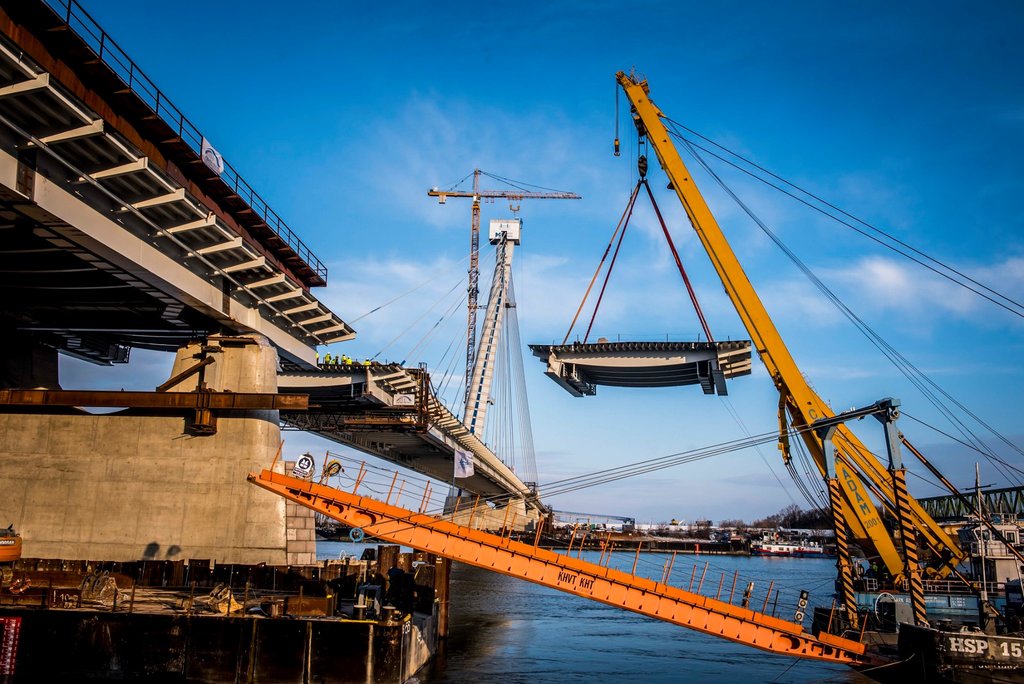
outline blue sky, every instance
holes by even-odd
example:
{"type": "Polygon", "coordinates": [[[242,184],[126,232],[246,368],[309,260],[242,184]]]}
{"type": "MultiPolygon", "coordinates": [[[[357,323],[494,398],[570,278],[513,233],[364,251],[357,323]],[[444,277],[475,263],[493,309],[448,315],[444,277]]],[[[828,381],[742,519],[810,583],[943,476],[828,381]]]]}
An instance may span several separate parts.
{"type": "MultiPolygon", "coordinates": [[[[437,315],[387,349],[385,345],[464,276],[470,206],[463,200],[440,206],[424,194],[431,186],[446,186],[477,167],[502,176],[580,193],[585,200],[523,204],[524,237],[515,272],[523,343],[560,341],[635,181],[634,135],[622,116],[623,156],[613,158],[614,71],[635,67],[650,80],[652,97],[666,114],[1016,299],[1024,298],[1024,216],[1020,204],[1024,142],[1024,6],[1019,3],[741,3],[617,2],[475,3],[307,3],[86,0],[84,6],[330,268],[329,287],[316,293],[349,321],[431,277],[432,283],[356,325],[360,337],[330,352],[404,359],[437,315]]],[[[719,168],[731,185],[807,264],[882,336],[998,430],[1018,443],[1023,321],[751,181],[719,168]]],[[[602,388],[596,397],[575,400],[548,380],[533,357],[526,360],[540,482],[737,438],[741,433],[724,402],[690,387],[645,392],[602,388]]],[[[908,413],[948,430],[949,424],[827,303],[735,205],[694,169],[698,182],[807,378],[836,410],[897,396],[908,413]]],[[[556,508],[633,515],[640,520],[759,517],[795,501],[768,470],[766,460],[785,478],[772,445],[557,498],[556,508]]],[[[698,326],[652,215],[638,211],[595,327],[595,334],[639,338],[695,338],[698,326]]],[[[659,170],[651,180],[717,338],[746,336],[659,170]]],[[[752,434],[773,429],[777,397],[760,367],[730,385],[730,404],[752,434]]],[[[65,385],[152,386],[167,376],[167,359],[137,352],[133,368],[106,371],[65,363],[65,385]]],[[[905,419],[907,436],[967,485],[977,456],[905,419]]],[[[450,338],[439,334],[412,359],[434,365],[450,338]]],[[[286,451],[337,449],[327,443],[288,433],[286,451]]],[[[484,220],[508,216],[507,205],[484,205],[484,220]]],[[[910,488],[921,497],[940,493],[914,477],[910,488]]],[[[997,474],[982,463],[983,480],[1007,485],[997,474]]],[[[444,330],[457,335],[461,314],[444,330]]]]}

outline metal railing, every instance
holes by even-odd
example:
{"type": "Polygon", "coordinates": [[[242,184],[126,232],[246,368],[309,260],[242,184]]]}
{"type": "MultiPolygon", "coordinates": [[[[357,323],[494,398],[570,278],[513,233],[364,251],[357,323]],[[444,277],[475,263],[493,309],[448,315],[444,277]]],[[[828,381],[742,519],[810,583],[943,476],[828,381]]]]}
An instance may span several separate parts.
{"type": "MultiPolygon", "coordinates": [[[[197,155],[201,157],[203,136],[196,126],[173,104],[141,70],[127,54],[98,24],[76,0],[43,0],[56,14],[134,94],[177,133],[178,137],[186,143],[197,155]]],[[[326,282],[327,268],[228,162],[219,178],[252,208],[254,212],[326,282]]]]}

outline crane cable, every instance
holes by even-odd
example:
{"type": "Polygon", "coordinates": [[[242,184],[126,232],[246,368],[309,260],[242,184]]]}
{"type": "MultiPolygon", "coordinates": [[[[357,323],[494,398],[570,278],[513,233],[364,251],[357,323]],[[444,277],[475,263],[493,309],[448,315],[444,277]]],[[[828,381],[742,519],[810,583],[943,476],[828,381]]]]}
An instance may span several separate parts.
{"type": "Polygon", "coordinates": [[[685,286],[708,342],[713,344],[714,340],[711,332],[691,283],[684,268],[669,231],[647,180],[643,177],[642,182],[647,192],[667,242],[685,286]]]}
{"type": "Polygon", "coordinates": [[[566,343],[591,292],[594,284],[614,243],[615,248],[583,339],[584,344],[588,340],[624,239],[628,223],[631,218],[640,186],[643,186],[646,191],[695,312],[708,342],[715,341],[694,289],[682,262],[659,206],[646,178],[647,161],[645,156],[641,156],[638,165],[640,176],[631,194],[625,210],[600,261],[567,332],[562,344],[566,343]]]}
{"type": "Polygon", "coordinates": [[[583,341],[586,344],[594,323],[613,269],[620,251],[633,210],[635,206],[635,200],[639,186],[642,181],[638,181],[638,185],[634,190],[629,208],[629,213],[624,224],[607,270],[590,319],[583,341]]]}
{"type": "Polygon", "coordinates": [[[937,393],[942,395],[1012,448],[1020,453],[1024,452],[935,383],[929,376],[915,366],[857,315],[823,282],[813,272],[736,194],[710,166],[689,142],[680,137],[684,146],[698,163],[819,290],[924,396],[938,410],[968,439],[973,441],[980,452],[1011,482],[1021,482],[1005,470],[1007,463],[984,445],[978,436],[943,403],[937,393]]]}
{"type": "MultiPolygon", "coordinates": [[[[782,480],[772,467],[770,463],[760,448],[756,446],[754,448],[761,460],[792,503],[796,504],[796,501],[790,492],[785,486],[782,480]]],[[[733,419],[745,435],[750,436],[749,430],[730,400],[727,396],[722,398],[722,402],[733,419]]]]}
{"type": "Polygon", "coordinates": [[[862,219],[827,201],[703,135],[677,122],[666,118],[675,137],[713,156],[723,162],[841,224],[924,267],[940,276],[1017,315],[1024,317],[1024,303],[1019,302],[991,288],[953,267],[933,257],[862,219]],[[677,127],[685,130],[796,191],[792,192],[771,182],[679,133],[677,127]],[[920,257],[916,258],[872,235],[853,224],[826,211],[815,202],[834,211],[920,257]],[[940,269],[945,270],[1004,301],[1000,302],[958,280],[940,269]],[[809,197],[812,201],[799,197],[797,193],[809,197]],[[1018,310],[1012,308],[1005,303],[1015,306],[1018,310]],[[926,261],[936,265],[931,266],[926,261]]]}
{"type": "Polygon", "coordinates": [[[563,341],[562,344],[566,344],[591,292],[595,282],[619,233],[620,229],[624,231],[624,224],[628,223],[640,187],[638,182],[634,189],[614,231],[596,270],[586,290],[582,300],[575,314],[563,341]]]}
{"type": "MultiPolygon", "coordinates": [[[[960,445],[984,455],[986,455],[975,446],[962,440],[951,434],[935,426],[904,411],[901,411],[901,415],[930,429],[960,445]]],[[[1007,467],[1023,475],[1024,471],[1010,463],[1005,463],[1007,467]]]]}
{"type": "Polygon", "coordinates": [[[570,191],[556,189],[507,178],[493,174],[480,170],[480,174],[501,182],[505,183],[517,189],[526,192],[533,192],[533,190],[527,190],[527,188],[532,188],[549,192],[567,194],[571,194],[570,191]]]}
{"type": "Polygon", "coordinates": [[[476,169],[446,188],[448,192],[455,191],[462,184],[477,172],[481,175],[485,176],[506,184],[516,189],[526,192],[532,192],[534,191],[526,188],[532,188],[549,192],[567,194],[572,194],[568,191],[556,189],[507,178],[490,173],[480,169],[476,169]]]}

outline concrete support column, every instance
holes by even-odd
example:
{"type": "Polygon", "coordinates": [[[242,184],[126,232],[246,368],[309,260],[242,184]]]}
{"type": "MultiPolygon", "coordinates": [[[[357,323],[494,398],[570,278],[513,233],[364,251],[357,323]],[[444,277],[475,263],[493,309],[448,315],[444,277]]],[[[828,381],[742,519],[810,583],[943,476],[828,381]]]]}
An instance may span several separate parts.
{"type": "MultiPolygon", "coordinates": [[[[289,500],[285,500],[286,526],[286,561],[288,565],[316,565],[316,524],[314,511],[289,500]]],[[[290,474],[295,466],[295,461],[284,461],[284,472],[290,474]]]]}
{"type": "MultiPolygon", "coordinates": [[[[188,433],[183,416],[149,415],[131,409],[108,414],[0,413],[0,478],[6,494],[0,498],[0,520],[14,523],[23,536],[25,557],[110,560],[206,558],[222,563],[286,563],[285,500],[247,483],[246,474],[271,465],[281,441],[277,411],[251,411],[217,416],[216,434],[199,436],[188,433]]],[[[169,378],[208,356],[215,361],[169,391],[191,391],[201,383],[213,391],[276,392],[277,353],[264,337],[212,337],[179,350],[169,378]]]]}

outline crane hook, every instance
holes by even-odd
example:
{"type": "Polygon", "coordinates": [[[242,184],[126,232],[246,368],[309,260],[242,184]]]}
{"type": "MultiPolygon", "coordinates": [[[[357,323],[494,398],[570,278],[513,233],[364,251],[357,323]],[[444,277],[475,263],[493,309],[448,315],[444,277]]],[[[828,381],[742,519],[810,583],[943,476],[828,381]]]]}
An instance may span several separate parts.
{"type": "Polygon", "coordinates": [[[648,163],[646,155],[640,155],[638,158],[637,165],[640,178],[645,178],[648,170],[648,163]]]}

